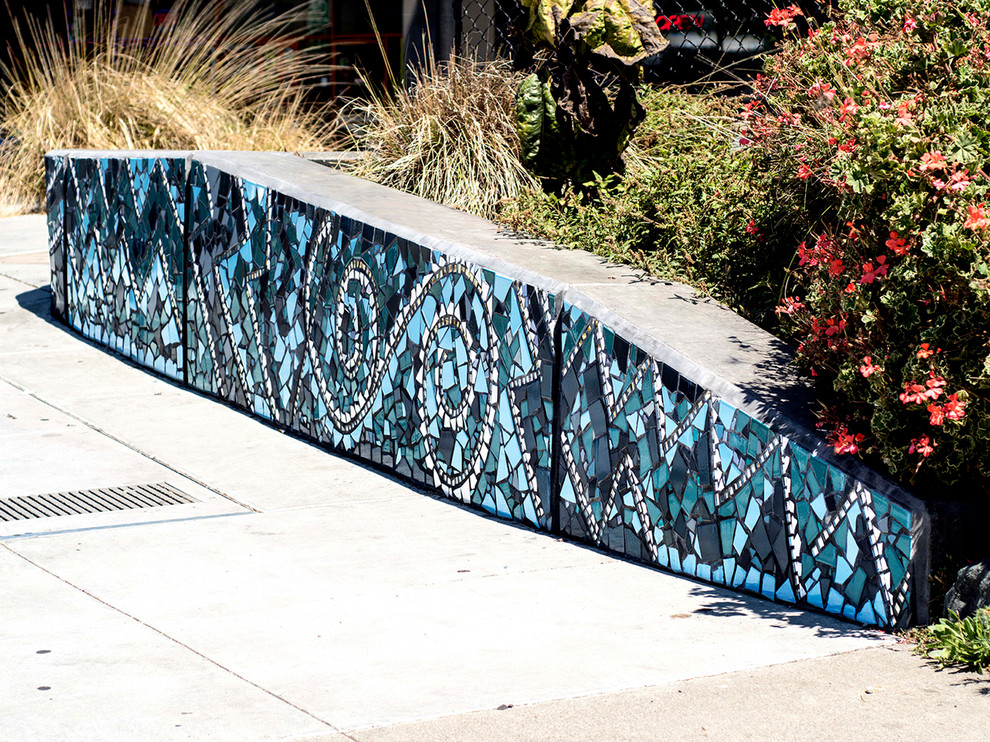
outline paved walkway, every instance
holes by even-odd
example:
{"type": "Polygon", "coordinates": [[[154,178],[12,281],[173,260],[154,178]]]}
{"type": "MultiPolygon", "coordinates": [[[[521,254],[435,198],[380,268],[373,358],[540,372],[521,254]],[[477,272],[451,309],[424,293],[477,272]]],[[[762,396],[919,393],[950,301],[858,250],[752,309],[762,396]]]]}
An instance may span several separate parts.
{"type": "Polygon", "coordinates": [[[641,567],[438,500],[363,466],[332,456],[209,399],[178,388],[88,343],[49,319],[44,219],[20,217],[0,220],[0,498],[165,482],[196,499],[193,503],[111,513],[40,518],[0,524],[0,740],[350,740],[855,739],[984,740],[990,737],[990,682],[972,674],[933,671],[890,637],[641,567]]]}

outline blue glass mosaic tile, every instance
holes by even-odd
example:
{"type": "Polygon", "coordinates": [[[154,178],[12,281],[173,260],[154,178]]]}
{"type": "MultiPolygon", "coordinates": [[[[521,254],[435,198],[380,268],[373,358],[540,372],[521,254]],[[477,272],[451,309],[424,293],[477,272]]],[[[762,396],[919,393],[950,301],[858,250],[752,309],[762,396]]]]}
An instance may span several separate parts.
{"type": "Polygon", "coordinates": [[[562,533],[605,549],[696,578],[883,627],[901,626],[910,618],[917,524],[912,513],[635,346],[592,317],[547,292],[197,162],[170,158],[100,159],[74,156],[46,159],[53,308],[79,331],[147,366],[283,427],[502,517],[562,533]]]}
{"type": "Polygon", "coordinates": [[[624,341],[594,319],[565,303],[561,317],[562,347],[558,513],[561,531],[586,542],[711,582],[758,593],[770,599],[818,608],[870,625],[899,626],[910,604],[911,513],[841,472],[624,341]]]}
{"type": "Polygon", "coordinates": [[[546,528],[549,509],[553,297],[365,225],[196,164],[191,172],[189,310],[189,380],[192,385],[339,450],[346,451],[501,516],[546,528]]]}
{"type": "Polygon", "coordinates": [[[69,324],[85,335],[171,378],[181,379],[184,365],[182,335],[185,197],[186,166],[184,159],[100,159],[69,158],[66,190],[67,286],[66,304],[69,324]]]}
{"type": "Polygon", "coordinates": [[[65,262],[66,248],[64,239],[66,156],[45,156],[46,184],[46,207],[49,242],[50,274],[50,286],[52,294],[51,311],[53,316],[64,320],[66,308],[66,271],[65,262]]]}

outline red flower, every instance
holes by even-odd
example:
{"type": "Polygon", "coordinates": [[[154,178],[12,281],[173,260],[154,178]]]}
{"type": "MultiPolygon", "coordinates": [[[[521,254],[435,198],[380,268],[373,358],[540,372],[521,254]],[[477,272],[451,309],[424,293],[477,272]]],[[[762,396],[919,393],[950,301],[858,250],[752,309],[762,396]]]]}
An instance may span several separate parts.
{"type": "Polygon", "coordinates": [[[844,121],[847,116],[854,115],[856,114],[860,107],[855,103],[851,97],[846,97],[840,108],[840,113],[839,120],[844,121]]]}
{"type": "Polygon", "coordinates": [[[813,174],[812,170],[805,164],[801,164],[798,169],[797,178],[802,180],[806,180],[812,176],[813,174]]]}
{"type": "Polygon", "coordinates": [[[926,382],[927,390],[924,394],[925,397],[929,399],[937,399],[941,394],[946,383],[944,377],[937,377],[934,375],[934,371],[929,371],[929,378],[926,382]]]}
{"type": "Polygon", "coordinates": [[[944,419],[944,411],[941,406],[934,404],[929,404],[926,409],[930,414],[930,424],[934,426],[942,426],[944,419]]]}
{"type": "Polygon", "coordinates": [[[846,50],[847,59],[843,62],[847,67],[851,67],[856,64],[868,58],[871,52],[870,50],[877,45],[876,38],[876,34],[871,34],[869,44],[865,38],[857,38],[853,45],[846,50]]]}
{"type": "Polygon", "coordinates": [[[964,417],[965,413],[966,401],[958,399],[958,393],[950,394],[944,406],[945,417],[954,421],[959,421],[964,417]]]}
{"type": "Polygon", "coordinates": [[[883,367],[881,366],[874,365],[870,356],[864,356],[863,363],[859,368],[860,372],[864,378],[868,378],[873,374],[883,372],[883,367]]]}
{"type": "Polygon", "coordinates": [[[899,396],[899,400],[904,404],[916,403],[921,404],[927,401],[927,391],[925,386],[911,381],[905,382],[904,391],[899,396]]]}
{"type": "Polygon", "coordinates": [[[849,432],[846,426],[842,425],[832,432],[829,437],[829,441],[833,446],[836,454],[856,454],[859,450],[859,443],[863,441],[865,437],[863,434],[853,434],[849,432]]]}
{"type": "Polygon", "coordinates": [[[908,110],[910,103],[906,102],[898,105],[898,115],[894,123],[899,127],[910,125],[913,123],[913,119],[912,115],[908,110]]]}
{"type": "Polygon", "coordinates": [[[905,35],[913,31],[917,28],[917,23],[914,18],[910,16],[906,16],[903,25],[902,30],[905,35]]]}
{"type": "Polygon", "coordinates": [[[764,22],[767,27],[789,27],[793,25],[793,19],[797,16],[804,15],[802,11],[796,5],[792,5],[784,9],[773,9],[764,22]]]}
{"type": "Polygon", "coordinates": [[[798,245],[799,266],[807,265],[810,267],[814,267],[820,264],[830,264],[837,259],[838,244],[830,237],[824,234],[818,237],[814,247],[809,249],[806,242],[803,242],[798,245]]]}
{"type": "Polygon", "coordinates": [[[828,272],[831,277],[838,277],[843,273],[845,268],[844,264],[841,258],[835,258],[829,261],[828,272]]]}
{"type": "Polygon", "coordinates": [[[978,206],[968,205],[968,216],[964,223],[964,227],[970,229],[985,229],[990,226],[990,221],[984,209],[986,204],[982,203],[978,206]]]}
{"type": "Polygon", "coordinates": [[[898,236],[897,232],[891,230],[890,237],[884,244],[897,256],[903,256],[907,254],[909,247],[907,240],[898,236]]]}
{"type": "Polygon", "coordinates": [[[960,172],[953,173],[948,183],[948,189],[955,192],[960,193],[965,190],[970,183],[968,176],[968,170],[965,169],[960,172]]]}
{"type": "Polygon", "coordinates": [[[876,273],[877,277],[885,277],[888,272],[888,267],[886,263],[887,257],[883,255],[879,255],[876,259],[878,265],[876,273]]]}
{"type": "Polygon", "coordinates": [[[881,255],[876,258],[877,266],[875,269],[872,263],[868,262],[862,265],[862,276],[860,279],[860,284],[871,284],[875,279],[884,277],[888,271],[886,263],[886,256],[881,255]]]}
{"type": "Polygon", "coordinates": [[[929,343],[922,343],[919,350],[917,351],[916,356],[919,359],[925,359],[932,356],[935,352],[940,352],[940,348],[934,351],[930,349],[929,343]]]}
{"type": "Polygon", "coordinates": [[[805,308],[805,305],[800,300],[793,297],[784,297],[782,305],[776,307],[775,311],[778,315],[783,314],[791,315],[805,308]]]}
{"type": "Polygon", "coordinates": [[[937,444],[931,441],[927,435],[924,435],[917,438],[912,439],[909,449],[909,453],[912,454],[917,452],[926,458],[932,454],[937,444]]]}
{"type": "Polygon", "coordinates": [[[921,156],[920,171],[935,170],[945,170],[948,164],[941,152],[937,150],[927,152],[921,156]]]}
{"type": "Polygon", "coordinates": [[[756,225],[754,220],[750,220],[748,224],[745,229],[746,233],[752,235],[756,235],[759,233],[759,229],[756,225]]]}
{"type": "Polygon", "coordinates": [[[835,335],[844,330],[847,325],[847,322],[845,318],[841,317],[837,320],[833,318],[826,319],[826,324],[825,335],[829,337],[835,335]]]}
{"type": "Polygon", "coordinates": [[[809,89],[808,92],[809,97],[814,98],[819,100],[823,99],[830,102],[834,99],[836,92],[829,84],[818,79],[809,89]]]}

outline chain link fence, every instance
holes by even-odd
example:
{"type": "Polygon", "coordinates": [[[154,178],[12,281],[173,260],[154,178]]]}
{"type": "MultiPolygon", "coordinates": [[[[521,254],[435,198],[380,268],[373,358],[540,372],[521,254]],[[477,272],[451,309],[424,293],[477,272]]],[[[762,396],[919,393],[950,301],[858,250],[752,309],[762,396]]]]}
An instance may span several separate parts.
{"type": "MultiPolygon", "coordinates": [[[[765,25],[764,20],[777,5],[773,0],[656,0],[653,5],[654,17],[669,46],[661,54],[644,64],[647,79],[657,82],[689,83],[710,80],[722,81],[751,78],[759,70],[759,56],[771,48],[780,36],[765,25]]],[[[457,53],[484,59],[500,56],[517,59],[521,48],[521,34],[527,19],[526,11],[517,0],[452,0],[457,53]]],[[[807,3],[812,6],[804,12],[824,19],[826,3],[807,3]]]]}
{"type": "Polygon", "coordinates": [[[483,59],[498,57],[515,59],[521,47],[521,34],[527,20],[527,13],[517,0],[453,0],[453,7],[457,51],[459,55],[483,59]]]}

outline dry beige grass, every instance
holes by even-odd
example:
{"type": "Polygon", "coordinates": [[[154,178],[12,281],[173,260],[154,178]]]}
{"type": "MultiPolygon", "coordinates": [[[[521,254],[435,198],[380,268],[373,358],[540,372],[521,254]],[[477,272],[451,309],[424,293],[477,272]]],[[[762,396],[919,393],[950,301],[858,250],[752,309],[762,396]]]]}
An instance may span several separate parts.
{"type": "Polygon", "coordinates": [[[508,62],[481,62],[455,57],[443,64],[432,62],[414,75],[411,85],[394,93],[376,95],[355,105],[366,124],[353,134],[366,154],[352,166],[351,173],[374,181],[489,218],[495,215],[497,204],[520,193],[523,189],[539,186],[519,160],[519,142],[515,124],[514,97],[520,78],[508,62]]]}
{"type": "Polygon", "coordinates": [[[148,44],[123,44],[117,39],[130,35],[117,24],[114,0],[97,0],[91,44],[61,39],[46,25],[22,24],[19,44],[26,64],[4,73],[10,82],[0,110],[0,129],[14,142],[0,150],[0,208],[40,207],[43,191],[42,154],[55,148],[299,150],[328,149],[336,136],[336,117],[306,106],[307,83],[323,71],[309,54],[294,51],[291,29],[301,18],[296,14],[263,21],[255,1],[239,0],[219,18],[198,0],[180,0],[148,44]]]}

